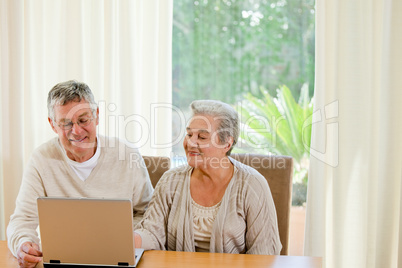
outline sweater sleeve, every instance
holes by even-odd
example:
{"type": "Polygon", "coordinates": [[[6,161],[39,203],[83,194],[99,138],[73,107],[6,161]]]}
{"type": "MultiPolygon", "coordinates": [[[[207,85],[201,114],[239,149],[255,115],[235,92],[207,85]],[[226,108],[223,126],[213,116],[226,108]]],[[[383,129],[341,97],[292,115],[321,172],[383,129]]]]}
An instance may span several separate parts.
{"type": "Polygon", "coordinates": [[[135,228],[135,232],[141,236],[142,240],[142,245],[141,247],[147,250],[153,249],[158,250],[166,250],[167,232],[167,225],[170,208],[171,204],[169,196],[170,195],[169,190],[168,183],[170,179],[169,172],[167,172],[161,178],[156,186],[155,191],[149,204],[149,206],[142,220],[135,228]]]}
{"type": "Polygon", "coordinates": [[[9,224],[7,228],[7,234],[8,246],[13,255],[16,256],[18,250],[21,244],[28,241],[39,244],[39,238],[36,230],[38,226],[38,214],[36,201],[38,197],[46,195],[42,182],[41,175],[36,164],[35,155],[30,160],[26,169],[25,169],[19,193],[17,197],[15,210],[13,214],[10,218],[9,224]]]}
{"type": "Polygon", "coordinates": [[[258,174],[250,174],[249,176],[256,178],[248,178],[247,181],[249,183],[245,201],[246,201],[245,207],[246,211],[247,225],[246,240],[247,254],[254,254],[279,255],[282,247],[279,236],[277,217],[272,195],[268,184],[264,178],[258,174]]]}
{"type": "Polygon", "coordinates": [[[134,186],[132,199],[133,203],[133,224],[134,226],[140,222],[143,217],[146,210],[148,206],[152,196],[154,190],[149,177],[148,171],[146,167],[143,159],[137,150],[136,152],[138,155],[138,159],[140,159],[141,163],[138,167],[138,170],[134,186]]]}

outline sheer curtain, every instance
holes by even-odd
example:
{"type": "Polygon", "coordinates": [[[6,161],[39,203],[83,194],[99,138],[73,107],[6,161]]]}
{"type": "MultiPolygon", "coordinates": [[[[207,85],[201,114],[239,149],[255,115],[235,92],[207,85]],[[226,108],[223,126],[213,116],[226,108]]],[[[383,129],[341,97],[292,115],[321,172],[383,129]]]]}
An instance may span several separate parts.
{"type": "Polygon", "coordinates": [[[47,121],[46,99],[48,91],[58,82],[74,79],[87,83],[93,91],[100,108],[100,118],[99,133],[126,139],[138,146],[143,155],[169,155],[170,151],[169,143],[171,139],[171,111],[168,107],[171,102],[171,33],[173,0],[118,0],[38,0],[34,1],[12,0],[2,0],[0,4],[0,59],[1,112],[0,136],[1,140],[0,155],[0,239],[5,239],[5,228],[13,210],[22,175],[22,171],[34,148],[55,136],[47,121]]]}
{"type": "Polygon", "coordinates": [[[346,268],[355,267],[402,267],[402,221],[401,217],[402,141],[402,36],[400,28],[402,24],[402,2],[398,0],[317,0],[316,36],[316,68],[315,113],[313,117],[313,124],[306,221],[305,255],[323,256],[323,267],[346,268]]]}

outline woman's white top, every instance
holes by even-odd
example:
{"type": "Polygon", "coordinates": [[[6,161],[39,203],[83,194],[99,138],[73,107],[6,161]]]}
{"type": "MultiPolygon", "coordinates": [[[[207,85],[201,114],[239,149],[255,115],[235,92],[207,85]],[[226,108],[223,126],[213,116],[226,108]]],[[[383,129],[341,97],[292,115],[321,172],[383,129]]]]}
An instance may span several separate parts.
{"type": "Polygon", "coordinates": [[[210,207],[205,207],[198,204],[192,199],[193,218],[195,249],[198,252],[210,252],[210,243],[212,228],[214,222],[220,206],[221,201],[215,205],[210,207]]]}

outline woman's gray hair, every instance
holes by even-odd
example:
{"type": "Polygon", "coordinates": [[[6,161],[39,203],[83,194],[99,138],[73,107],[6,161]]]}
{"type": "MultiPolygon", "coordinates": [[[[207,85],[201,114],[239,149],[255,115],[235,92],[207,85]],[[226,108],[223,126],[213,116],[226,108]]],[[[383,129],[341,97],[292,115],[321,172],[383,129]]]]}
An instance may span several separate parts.
{"type": "Polygon", "coordinates": [[[223,143],[227,141],[231,136],[233,139],[233,143],[226,155],[230,155],[231,151],[238,140],[240,128],[239,127],[239,118],[238,114],[234,108],[228,104],[220,101],[214,100],[196,100],[191,103],[190,106],[192,110],[192,116],[203,114],[212,116],[219,120],[218,130],[218,137],[220,142],[223,143]]]}
{"type": "Polygon", "coordinates": [[[64,105],[72,101],[79,102],[83,100],[87,101],[90,105],[93,114],[96,119],[97,104],[95,101],[94,96],[88,85],[84,83],[73,80],[63,82],[56,85],[52,88],[48,94],[47,104],[48,112],[48,117],[55,123],[55,116],[54,107],[57,105],[64,105]]]}

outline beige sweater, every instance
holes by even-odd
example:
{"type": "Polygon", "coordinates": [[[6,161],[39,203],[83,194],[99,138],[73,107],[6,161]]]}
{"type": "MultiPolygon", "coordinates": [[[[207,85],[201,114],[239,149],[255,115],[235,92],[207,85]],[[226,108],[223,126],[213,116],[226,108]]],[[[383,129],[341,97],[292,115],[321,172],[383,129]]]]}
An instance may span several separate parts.
{"type": "Polygon", "coordinates": [[[39,243],[38,235],[36,231],[38,224],[38,217],[36,199],[41,196],[58,197],[81,197],[104,198],[127,198],[132,200],[134,216],[134,225],[140,221],[151,198],[153,190],[145,164],[137,149],[131,148],[119,139],[100,136],[101,153],[96,166],[84,182],[79,178],[66,161],[67,157],[57,138],[53,139],[37,148],[34,152],[24,172],[20,189],[16,202],[15,213],[11,216],[7,231],[8,244],[11,251],[15,256],[20,245],[24,242],[28,241],[39,243]]]}
{"type": "MultiPolygon", "coordinates": [[[[242,253],[275,255],[279,254],[282,247],[279,237],[276,212],[271,193],[266,179],[254,169],[230,158],[237,170],[233,176],[226,190],[212,228],[209,252],[228,253],[242,253]]],[[[187,165],[176,168],[165,173],[158,183],[148,209],[142,220],[136,227],[136,231],[142,238],[142,247],[146,249],[181,251],[195,251],[193,220],[190,189],[190,172],[192,168],[187,165]]]]}

